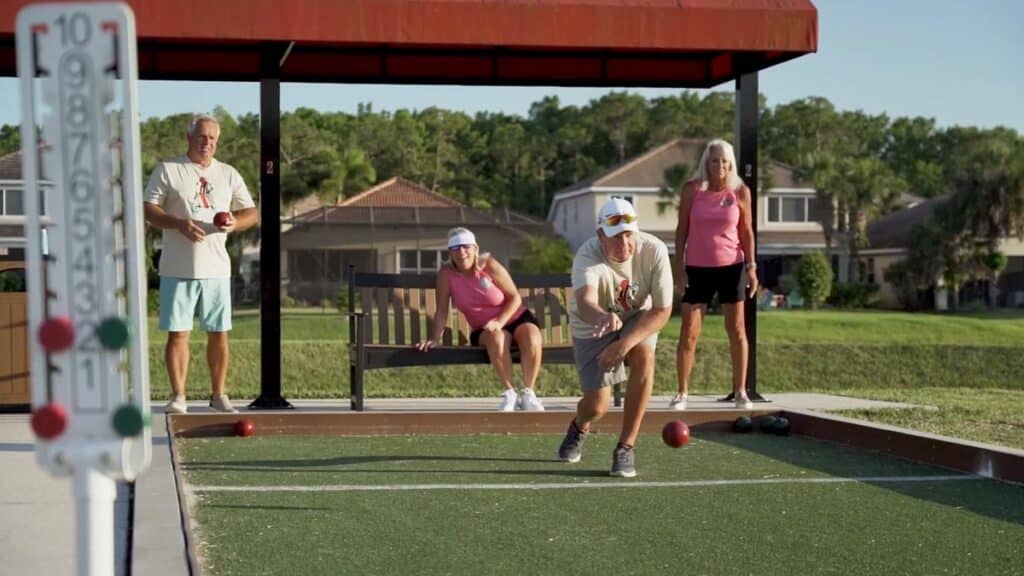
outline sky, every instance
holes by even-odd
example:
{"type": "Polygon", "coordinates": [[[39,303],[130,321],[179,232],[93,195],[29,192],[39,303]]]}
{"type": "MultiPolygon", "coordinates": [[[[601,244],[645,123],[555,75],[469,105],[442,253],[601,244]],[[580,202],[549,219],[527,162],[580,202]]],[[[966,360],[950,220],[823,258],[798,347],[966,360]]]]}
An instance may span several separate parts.
{"type": "MultiPolygon", "coordinates": [[[[921,116],[935,119],[939,127],[961,125],[988,128],[1003,125],[1024,133],[1024,75],[1016,72],[1024,52],[1024,2],[1010,0],[813,0],[819,12],[819,51],[765,70],[759,74],[759,88],[770,106],[812,96],[826,97],[840,110],[857,110],[894,117],[921,116]]],[[[323,111],[355,112],[359,103],[371,103],[375,111],[436,107],[473,112],[486,111],[525,115],[532,103],[548,95],[558,95],[563,105],[584,105],[612,88],[413,86],[282,84],[281,106],[286,112],[303,106],[323,111]]],[[[138,104],[143,118],[186,112],[207,112],[220,105],[234,114],[259,112],[258,83],[213,83],[141,81],[138,104]]],[[[4,77],[0,81],[0,125],[20,122],[18,80],[4,77]]],[[[676,94],[679,90],[630,88],[647,97],[676,94]]],[[[713,90],[734,90],[730,82],[713,90]]]]}

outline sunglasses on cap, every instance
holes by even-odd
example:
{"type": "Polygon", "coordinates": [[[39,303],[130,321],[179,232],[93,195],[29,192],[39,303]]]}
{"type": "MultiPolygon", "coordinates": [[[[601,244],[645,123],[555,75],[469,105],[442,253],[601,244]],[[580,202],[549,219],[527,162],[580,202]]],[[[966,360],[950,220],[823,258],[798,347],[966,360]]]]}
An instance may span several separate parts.
{"type": "Polygon", "coordinates": [[[627,214],[616,214],[604,217],[602,224],[608,226],[616,226],[621,223],[625,223],[629,224],[634,223],[637,219],[637,215],[627,214]]]}

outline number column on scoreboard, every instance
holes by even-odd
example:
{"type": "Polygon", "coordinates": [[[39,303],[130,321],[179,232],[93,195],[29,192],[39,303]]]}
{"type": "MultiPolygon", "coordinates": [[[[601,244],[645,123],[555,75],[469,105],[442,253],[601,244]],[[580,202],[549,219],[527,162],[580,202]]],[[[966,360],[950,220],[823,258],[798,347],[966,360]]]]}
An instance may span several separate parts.
{"type": "Polygon", "coordinates": [[[122,6],[107,4],[85,5],[55,4],[30,6],[19,15],[19,67],[26,113],[22,133],[26,150],[39,149],[37,158],[25,153],[29,257],[40,269],[30,271],[30,326],[39,336],[32,354],[33,426],[41,441],[40,463],[58,473],[67,473],[67,451],[83,449],[98,456],[98,467],[115,476],[131,477],[149,463],[149,418],[144,299],[138,136],[135,97],[136,70],[133,20],[122,6]],[[51,225],[46,227],[44,253],[42,220],[44,206],[51,225]],[[41,128],[41,142],[27,126],[41,128]]]}

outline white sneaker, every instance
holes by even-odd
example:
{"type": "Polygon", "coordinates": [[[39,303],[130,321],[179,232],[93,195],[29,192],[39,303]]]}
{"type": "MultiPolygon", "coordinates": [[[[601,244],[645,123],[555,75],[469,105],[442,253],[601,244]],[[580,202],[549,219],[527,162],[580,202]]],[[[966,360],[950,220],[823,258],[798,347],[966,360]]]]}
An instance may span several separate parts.
{"type": "Polygon", "coordinates": [[[525,411],[544,411],[545,409],[542,403],[533,390],[528,388],[524,388],[518,397],[519,409],[525,411]]]}
{"type": "Polygon", "coordinates": [[[668,406],[670,410],[677,411],[682,411],[686,410],[688,394],[676,394],[670,401],[668,406]]]}
{"type": "Polygon", "coordinates": [[[517,398],[517,395],[514,389],[506,389],[502,394],[501,400],[498,409],[501,412],[511,412],[515,410],[517,398]]]}
{"type": "Polygon", "coordinates": [[[220,395],[215,395],[210,397],[210,407],[214,409],[216,412],[225,413],[238,413],[238,410],[233,407],[229,398],[225,393],[220,395]]]}
{"type": "Polygon", "coordinates": [[[750,410],[753,408],[753,403],[749,398],[745,398],[737,397],[735,401],[735,406],[737,409],[750,410]]]}
{"type": "Polygon", "coordinates": [[[186,414],[188,408],[185,395],[179,395],[173,397],[171,401],[165,406],[165,412],[171,414],[186,414]]]}

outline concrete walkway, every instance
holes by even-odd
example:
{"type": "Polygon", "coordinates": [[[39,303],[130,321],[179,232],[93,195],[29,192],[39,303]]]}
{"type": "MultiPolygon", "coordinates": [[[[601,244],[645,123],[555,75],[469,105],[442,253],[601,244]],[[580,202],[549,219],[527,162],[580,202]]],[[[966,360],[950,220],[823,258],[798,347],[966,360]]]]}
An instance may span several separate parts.
{"type": "MultiPolygon", "coordinates": [[[[74,574],[74,510],[70,479],[52,477],[36,465],[33,437],[26,414],[0,414],[0,571],[4,574],[74,574]]],[[[132,557],[132,573],[150,576],[176,576],[189,574],[177,494],[166,431],[166,421],[159,412],[154,417],[152,466],[136,481],[132,557]]],[[[769,394],[771,403],[755,403],[755,409],[790,409],[830,411],[861,408],[906,407],[910,405],[817,394],[769,394]]],[[[481,399],[368,399],[367,411],[489,411],[495,409],[498,401],[496,397],[481,399]]],[[[347,412],[348,401],[335,400],[292,401],[298,411],[347,412]]],[[[688,410],[712,410],[732,407],[731,403],[716,402],[712,396],[690,396],[688,410]]],[[[573,412],[577,398],[542,398],[549,411],[573,412]]],[[[650,403],[651,410],[664,410],[670,397],[655,396],[650,403]]],[[[211,410],[200,402],[190,406],[190,412],[201,413],[211,410]]],[[[123,515],[118,524],[123,530],[127,515],[123,515]]]]}

